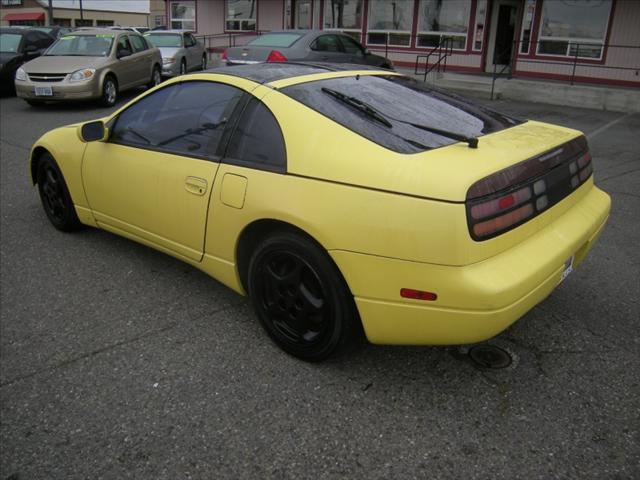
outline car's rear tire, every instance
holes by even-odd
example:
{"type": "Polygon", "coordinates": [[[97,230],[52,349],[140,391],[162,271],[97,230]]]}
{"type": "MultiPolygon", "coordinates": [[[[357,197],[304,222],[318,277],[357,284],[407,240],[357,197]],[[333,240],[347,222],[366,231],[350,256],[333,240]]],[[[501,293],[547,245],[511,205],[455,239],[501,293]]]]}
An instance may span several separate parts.
{"type": "Polygon", "coordinates": [[[151,79],[148,85],[148,88],[152,88],[158,85],[162,82],[161,72],[159,67],[156,64],[153,69],[151,79]]]}
{"type": "Polygon", "coordinates": [[[49,153],[44,153],[38,160],[36,175],[36,179],[42,204],[46,214],[50,221],[56,229],[66,232],[74,231],[80,229],[82,225],[77,216],[74,205],[65,182],[63,175],[53,157],[49,153]]]}
{"type": "Polygon", "coordinates": [[[288,232],[280,232],[269,237],[259,244],[251,258],[248,269],[248,291],[259,321],[273,341],[286,352],[305,361],[317,362],[342,352],[350,345],[357,331],[357,314],[353,298],[339,271],[325,251],[311,240],[302,235],[288,232]]]}
{"type": "Polygon", "coordinates": [[[186,60],[183,58],[181,61],[179,75],[183,75],[187,73],[187,67],[186,60]]]}
{"type": "Polygon", "coordinates": [[[117,82],[113,76],[109,75],[104,79],[102,89],[102,93],[100,101],[101,105],[105,107],[113,107],[116,103],[118,96],[118,86],[117,82]]]}
{"type": "Polygon", "coordinates": [[[202,71],[206,70],[207,66],[207,58],[206,54],[202,56],[201,65],[201,69],[202,71]]]}

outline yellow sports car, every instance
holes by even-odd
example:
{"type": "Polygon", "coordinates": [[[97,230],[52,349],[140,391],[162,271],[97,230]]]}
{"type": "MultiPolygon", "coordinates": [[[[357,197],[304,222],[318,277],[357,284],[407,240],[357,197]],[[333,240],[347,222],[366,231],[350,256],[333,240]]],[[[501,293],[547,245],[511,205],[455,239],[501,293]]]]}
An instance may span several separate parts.
{"type": "Polygon", "coordinates": [[[578,131],[538,122],[517,120],[469,103],[389,71],[299,64],[267,64],[219,69],[177,78],[155,87],[104,119],[55,129],[38,139],[30,154],[31,179],[37,184],[46,214],[56,228],[68,232],[84,225],[102,228],[170,254],[198,268],[239,293],[249,295],[264,330],[286,352],[309,361],[319,361],[343,349],[362,327],[371,343],[427,345],[465,344],[483,341],[501,332],[542,300],[583,260],[606,223],[610,207],[609,196],[594,186],[591,159],[585,137],[578,131]]]}

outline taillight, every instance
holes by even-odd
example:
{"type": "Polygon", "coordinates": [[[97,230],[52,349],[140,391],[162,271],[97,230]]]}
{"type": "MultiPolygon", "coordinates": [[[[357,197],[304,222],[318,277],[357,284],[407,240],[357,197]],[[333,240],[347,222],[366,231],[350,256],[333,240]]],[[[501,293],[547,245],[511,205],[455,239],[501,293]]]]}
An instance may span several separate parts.
{"type": "Polygon", "coordinates": [[[277,50],[272,50],[269,54],[266,61],[269,63],[280,62],[285,62],[288,60],[287,59],[282,53],[277,50]]]}
{"type": "Polygon", "coordinates": [[[228,54],[227,49],[225,49],[222,54],[221,59],[226,61],[227,59],[228,61],[228,54]]]}
{"type": "Polygon", "coordinates": [[[529,220],[559,202],[586,181],[592,174],[592,163],[584,137],[580,137],[560,147],[520,163],[482,179],[471,186],[467,194],[467,217],[471,236],[476,240],[485,240],[503,233],[529,220]]]}

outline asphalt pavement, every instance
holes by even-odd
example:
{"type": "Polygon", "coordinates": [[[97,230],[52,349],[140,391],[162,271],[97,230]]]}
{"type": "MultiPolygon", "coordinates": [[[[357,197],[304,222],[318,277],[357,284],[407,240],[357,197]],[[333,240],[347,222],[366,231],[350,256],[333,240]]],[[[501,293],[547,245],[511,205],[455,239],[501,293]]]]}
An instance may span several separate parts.
{"type": "Polygon", "coordinates": [[[322,364],[308,364],[289,357],[272,344],[262,331],[246,300],[197,270],[161,253],[93,228],[69,235],[56,231],[47,220],[28,176],[27,153],[38,136],[57,126],[100,117],[109,111],[87,104],[32,107],[13,97],[0,98],[0,479],[179,479],[183,478],[370,479],[450,478],[489,479],[640,479],[640,147],[640,116],[556,106],[498,101],[490,104],[508,114],[575,127],[588,134],[594,160],[596,183],[613,197],[610,222],[588,258],[551,296],[492,342],[513,353],[514,363],[504,370],[481,369],[454,348],[359,346],[348,356],[322,364]]]}

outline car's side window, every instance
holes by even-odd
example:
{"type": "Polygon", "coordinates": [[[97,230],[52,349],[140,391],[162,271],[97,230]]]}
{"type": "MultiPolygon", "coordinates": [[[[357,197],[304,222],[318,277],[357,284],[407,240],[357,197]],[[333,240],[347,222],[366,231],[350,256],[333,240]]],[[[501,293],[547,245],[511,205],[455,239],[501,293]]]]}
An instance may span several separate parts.
{"type": "Polygon", "coordinates": [[[278,123],[274,116],[264,104],[255,98],[251,98],[245,108],[230,139],[225,156],[225,162],[248,166],[273,171],[286,172],[286,149],[282,132],[278,123]]]}
{"type": "Polygon", "coordinates": [[[244,91],[221,83],[198,81],[190,81],[170,85],[149,95],[136,103],[119,115],[112,129],[110,142],[147,149],[163,151],[200,158],[216,158],[216,152],[228,119],[244,91]]]}
{"type": "Polygon", "coordinates": [[[347,36],[343,35],[339,37],[342,44],[346,53],[351,54],[363,54],[363,49],[360,44],[359,44],[353,39],[347,36]]]}
{"type": "Polygon", "coordinates": [[[186,35],[185,33],[185,46],[187,47],[191,47],[195,45],[196,43],[195,39],[192,35],[187,33],[186,35]]]}
{"type": "Polygon", "coordinates": [[[147,45],[145,41],[141,36],[137,35],[129,35],[129,38],[133,46],[135,53],[140,52],[146,50],[147,50],[147,45]]]}
{"type": "Polygon", "coordinates": [[[25,39],[24,46],[25,50],[28,46],[34,46],[38,48],[38,38],[35,32],[29,32],[25,35],[24,39],[25,39]]]}
{"type": "Polygon", "coordinates": [[[119,51],[125,49],[132,53],[133,53],[133,51],[130,43],[126,35],[122,35],[118,40],[118,44],[117,49],[119,51]]]}
{"type": "Polygon", "coordinates": [[[339,43],[337,35],[322,35],[315,40],[311,47],[314,51],[338,52],[342,51],[339,43]]]}

